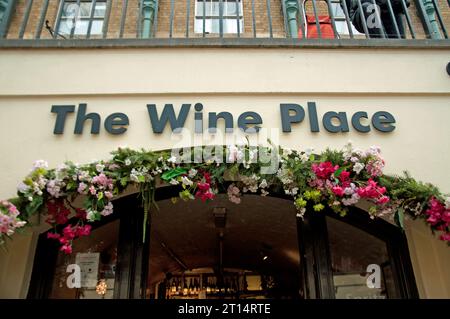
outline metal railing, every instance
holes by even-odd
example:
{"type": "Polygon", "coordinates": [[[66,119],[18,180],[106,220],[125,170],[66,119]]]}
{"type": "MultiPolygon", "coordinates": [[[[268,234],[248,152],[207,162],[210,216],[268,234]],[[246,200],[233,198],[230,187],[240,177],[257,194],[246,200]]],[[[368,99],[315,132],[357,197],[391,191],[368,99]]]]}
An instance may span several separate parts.
{"type": "Polygon", "coordinates": [[[398,39],[417,40],[421,39],[448,40],[448,30],[450,26],[450,0],[89,0],[0,0],[0,39],[25,40],[57,39],[62,40],[75,39],[187,39],[216,38],[285,39],[301,42],[307,39],[398,39]]]}

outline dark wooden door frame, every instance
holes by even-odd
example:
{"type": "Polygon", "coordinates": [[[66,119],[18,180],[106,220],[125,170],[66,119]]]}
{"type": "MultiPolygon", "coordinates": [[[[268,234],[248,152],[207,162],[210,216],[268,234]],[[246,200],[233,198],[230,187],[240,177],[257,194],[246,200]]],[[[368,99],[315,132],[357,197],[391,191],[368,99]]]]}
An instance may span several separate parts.
{"type": "MultiPolygon", "coordinates": [[[[371,220],[366,212],[353,207],[346,217],[339,217],[334,213],[329,211],[318,213],[309,209],[304,219],[297,218],[298,242],[301,259],[300,265],[302,297],[308,299],[335,298],[328,238],[328,234],[325,216],[336,218],[371,234],[387,243],[389,255],[392,261],[394,278],[401,298],[419,298],[410,258],[405,234],[397,227],[379,219],[371,220]]],[[[149,264],[149,249],[151,218],[146,226],[144,242],[143,238],[144,234],[142,207],[136,193],[114,201],[115,213],[94,224],[93,229],[100,227],[116,219],[120,219],[114,298],[119,299],[138,299],[146,297],[147,280],[149,264]]],[[[53,240],[48,240],[45,232],[39,236],[32,273],[28,297],[34,299],[45,299],[50,295],[52,284],[53,273],[56,263],[58,251],[58,243],[53,240]]],[[[177,187],[163,187],[156,190],[156,200],[168,199],[178,195],[177,187]]],[[[277,197],[288,199],[285,195],[277,197]]]]}
{"type": "Polygon", "coordinates": [[[303,264],[302,271],[306,282],[307,292],[306,298],[316,299],[321,298],[334,299],[335,295],[333,282],[330,250],[328,240],[328,233],[326,220],[326,216],[337,219],[364,231],[378,238],[386,243],[395,283],[399,296],[396,296],[403,299],[415,299],[419,298],[418,292],[411,262],[406,236],[404,232],[400,228],[389,223],[381,219],[370,219],[368,213],[356,207],[352,207],[346,217],[337,216],[334,212],[328,210],[318,213],[309,209],[303,221],[298,223],[299,242],[303,264]]]}
{"type": "MultiPolygon", "coordinates": [[[[94,230],[118,219],[120,219],[118,245],[118,254],[116,267],[114,297],[116,299],[138,298],[141,294],[140,285],[135,285],[136,280],[142,280],[140,279],[145,273],[145,269],[142,268],[142,258],[145,258],[147,250],[147,244],[143,243],[143,220],[142,208],[138,206],[140,202],[135,194],[114,201],[114,214],[102,218],[102,220],[92,224],[94,230]]],[[[48,239],[46,231],[39,235],[37,246],[34,259],[30,284],[27,296],[28,299],[47,299],[50,295],[53,283],[54,270],[56,266],[59,245],[57,241],[48,239]]]]}

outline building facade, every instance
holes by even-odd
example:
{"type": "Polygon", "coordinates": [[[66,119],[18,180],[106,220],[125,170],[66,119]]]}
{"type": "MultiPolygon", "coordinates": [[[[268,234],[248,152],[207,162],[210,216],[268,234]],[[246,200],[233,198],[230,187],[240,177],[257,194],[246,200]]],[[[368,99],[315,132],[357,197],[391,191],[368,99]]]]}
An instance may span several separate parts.
{"type": "MultiPolygon", "coordinates": [[[[375,6],[366,19],[358,20],[357,14],[367,9],[365,1],[332,1],[250,0],[234,1],[114,0],[92,1],[0,0],[0,109],[1,119],[0,199],[14,198],[19,184],[35,160],[46,159],[53,168],[66,161],[81,163],[110,158],[110,152],[123,145],[135,149],[166,150],[182,146],[217,144],[215,138],[196,135],[196,114],[203,114],[203,127],[211,127],[210,113],[230,112],[233,127],[237,127],[244,112],[258,113],[263,130],[250,136],[263,141],[270,139],[283,147],[301,150],[311,147],[318,153],[328,148],[341,149],[350,139],[358,149],[379,145],[386,163],[385,172],[394,175],[407,171],[419,180],[436,185],[444,193],[450,193],[449,162],[450,43],[447,32],[450,27],[450,2],[442,0],[386,1],[390,6],[375,6]],[[179,139],[167,124],[159,133],[148,114],[150,103],[160,112],[170,103],[178,116],[185,103],[192,106],[183,125],[189,132],[179,139]],[[305,109],[304,119],[284,130],[280,104],[297,104],[305,109]],[[323,119],[327,112],[346,112],[349,128],[331,131],[323,119]],[[376,112],[387,112],[395,118],[395,130],[388,132],[376,128],[376,112]],[[125,131],[115,131],[107,120],[112,113],[125,113],[128,119],[125,131]],[[75,106],[58,131],[54,106],[75,106]],[[358,112],[366,112],[367,120],[358,123],[369,131],[357,126],[349,119],[358,112]],[[317,130],[312,128],[310,104],[315,103],[318,120],[317,130]],[[98,113],[84,121],[83,114],[98,113]],[[200,102],[204,108],[193,109],[200,102]]],[[[300,220],[296,215],[295,208],[281,193],[271,196],[247,195],[238,206],[228,201],[226,193],[205,204],[200,201],[170,203],[174,188],[166,185],[157,189],[156,200],[160,209],[153,214],[146,234],[139,226],[137,190],[130,189],[114,200],[116,212],[94,227],[93,234],[74,243],[74,253],[67,257],[45,236],[50,227],[38,219],[21,234],[15,234],[0,255],[0,298],[158,298],[450,298],[450,255],[448,246],[420,220],[407,219],[404,233],[388,220],[370,220],[362,204],[343,219],[324,214],[321,218],[300,220]],[[366,266],[375,264],[382,268],[382,286],[374,289],[366,287],[366,266]],[[66,285],[72,264],[82,265],[82,288],[74,289],[66,285]]],[[[224,123],[218,120],[218,133],[225,131],[224,123]]]]}

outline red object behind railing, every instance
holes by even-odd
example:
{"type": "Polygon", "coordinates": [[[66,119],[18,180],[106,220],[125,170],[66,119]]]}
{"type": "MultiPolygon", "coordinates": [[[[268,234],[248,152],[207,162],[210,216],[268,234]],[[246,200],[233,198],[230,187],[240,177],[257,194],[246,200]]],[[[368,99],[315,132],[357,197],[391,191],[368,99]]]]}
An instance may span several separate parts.
{"type": "MultiPolygon", "coordinates": [[[[328,16],[318,16],[318,20],[320,28],[321,34],[320,38],[329,39],[334,39],[335,37],[331,22],[331,18],[328,16]]],[[[308,16],[307,14],[306,19],[306,29],[305,27],[306,38],[319,38],[318,30],[317,29],[316,20],[314,16],[308,16]]],[[[298,38],[303,38],[301,27],[298,33],[298,38]]]]}

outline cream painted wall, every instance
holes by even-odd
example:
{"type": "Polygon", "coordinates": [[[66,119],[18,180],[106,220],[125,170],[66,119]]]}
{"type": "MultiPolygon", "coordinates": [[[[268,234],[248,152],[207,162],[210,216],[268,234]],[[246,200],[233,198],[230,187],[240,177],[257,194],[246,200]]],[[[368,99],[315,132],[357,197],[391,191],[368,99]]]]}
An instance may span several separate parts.
{"type": "MultiPolygon", "coordinates": [[[[47,159],[52,167],[66,160],[83,163],[96,159],[107,158],[110,151],[122,145],[152,149],[166,149],[175,144],[168,129],[161,135],[152,134],[146,107],[146,103],[154,103],[161,107],[166,103],[173,103],[178,110],[182,103],[203,103],[205,117],[207,112],[230,111],[236,117],[244,111],[256,111],[262,116],[264,128],[280,128],[279,103],[297,103],[306,107],[306,101],[316,101],[319,116],[328,111],[345,111],[350,117],[354,112],[362,110],[371,114],[380,110],[389,111],[397,119],[396,130],[386,135],[373,130],[367,134],[358,133],[351,127],[349,133],[339,134],[327,133],[321,125],[321,133],[310,133],[308,120],[293,126],[293,132],[278,135],[280,145],[298,149],[311,146],[319,151],[328,147],[341,148],[350,138],[360,149],[379,144],[387,161],[386,172],[399,173],[406,169],[418,179],[436,184],[445,192],[450,193],[450,178],[447,168],[450,158],[450,148],[448,140],[450,136],[450,78],[444,71],[450,52],[427,50],[370,50],[214,49],[173,49],[53,50],[0,50],[0,119],[0,147],[3,151],[0,160],[0,198],[14,197],[16,184],[27,174],[34,159],[47,159]],[[101,113],[103,119],[112,112],[124,112],[130,117],[129,131],[119,136],[112,136],[103,129],[98,136],[90,136],[88,126],[82,136],[73,136],[74,116],[69,117],[64,136],[52,135],[55,116],[49,112],[52,104],[73,104],[88,103],[88,111],[101,113]]],[[[433,236],[422,223],[411,223],[407,233],[415,272],[421,296],[450,298],[450,250],[433,236]]],[[[10,245],[8,253],[0,253],[0,297],[25,297],[32,264],[36,236],[19,235],[10,245]]],[[[193,109],[185,126],[193,128],[193,109]]]]}

